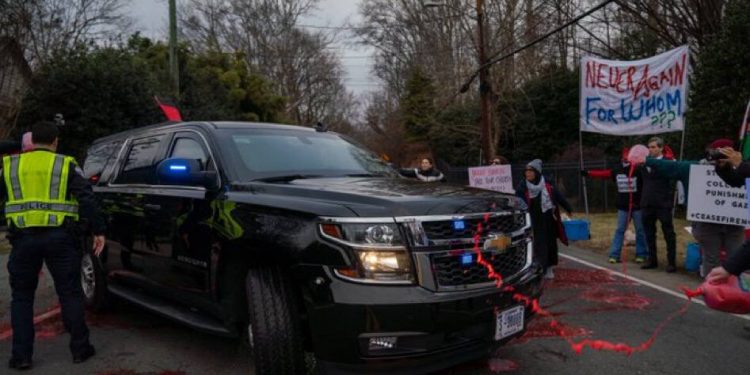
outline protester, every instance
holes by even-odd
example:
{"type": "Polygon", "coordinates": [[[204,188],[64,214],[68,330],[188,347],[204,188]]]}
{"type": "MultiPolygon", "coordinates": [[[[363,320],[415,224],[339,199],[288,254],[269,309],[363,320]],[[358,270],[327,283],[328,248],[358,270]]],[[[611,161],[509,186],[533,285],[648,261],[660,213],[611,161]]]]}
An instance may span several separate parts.
{"type": "Polygon", "coordinates": [[[641,168],[636,166],[631,177],[631,163],[627,160],[629,148],[622,149],[621,161],[611,169],[593,170],[581,170],[584,177],[612,179],[618,191],[616,206],[618,211],[617,224],[610,248],[608,262],[617,263],[621,261],[621,253],[626,229],[631,218],[636,230],[636,263],[643,263],[648,256],[648,251],[645,233],[642,223],[640,204],[643,182],[641,168]]]}
{"type": "MultiPolygon", "coordinates": [[[[744,238],[744,226],[699,222],[692,222],[692,234],[698,242],[702,250],[703,260],[701,274],[705,275],[720,263],[720,253],[722,249],[735,249],[742,245],[744,238]]],[[[726,139],[717,139],[708,145],[706,149],[707,157],[699,161],[679,161],[648,158],[645,162],[646,168],[652,168],[655,174],[674,180],[680,181],[684,187],[686,196],[689,190],[690,167],[695,164],[714,165],[717,170],[721,168],[709,154],[714,150],[733,146],[733,141],[726,139]]]]}
{"type": "Polygon", "coordinates": [[[527,164],[525,171],[525,180],[521,182],[516,191],[517,195],[526,201],[531,217],[533,235],[534,259],[545,268],[545,278],[550,279],[554,278],[552,267],[558,264],[558,250],[557,241],[558,237],[567,246],[567,241],[560,217],[558,205],[563,207],[571,216],[572,208],[561,193],[549,182],[542,176],[542,160],[536,159],[527,164]]]}
{"type": "Polygon", "coordinates": [[[438,170],[434,168],[431,160],[427,158],[421,159],[420,167],[416,168],[400,169],[399,172],[402,175],[406,177],[410,177],[419,179],[420,181],[429,182],[445,182],[447,181],[444,175],[438,170]]]}
{"type": "Polygon", "coordinates": [[[493,158],[491,165],[505,165],[509,164],[509,161],[505,157],[498,155],[493,158]]]}
{"type": "MultiPolygon", "coordinates": [[[[674,230],[672,218],[673,200],[673,183],[670,178],[658,173],[651,167],[647,167],[642,171],[643,183],[643,189],[641,199],[642,218],[649,251],[649,261],[640,268],[645,269],[654,269],[658,267],[656,235],[656,220],[660,222],[667,248],[667,255],[668,265],[665,271],[671,273],[676,272],[676,235],[674,230]]],[[[648,141],[649,157],[656,159],[672,159],[664,155],[664,141],[658,137],[653,137],[648,141]]]]}
{"type": "MultiPolygon", "coordinates": [[[[717,164],[717,175],[727,184],[734,187],[741,187],[745,185],[745,179],[750,177],[750,162],[742,160],[742,154],[734,150],[730,147],[725,147],[719,149],[722,154],[726,156],[726,159],[720,159],[717,164]]],[[[734,248],[729,257],[723,262],[721,266],[713,268],[706,277],[706,280],[711,283],[723,283],[731,275],[739,276],[742,272],[750,270],[750,241],[745,241],[742,247],[734,248]]]]}

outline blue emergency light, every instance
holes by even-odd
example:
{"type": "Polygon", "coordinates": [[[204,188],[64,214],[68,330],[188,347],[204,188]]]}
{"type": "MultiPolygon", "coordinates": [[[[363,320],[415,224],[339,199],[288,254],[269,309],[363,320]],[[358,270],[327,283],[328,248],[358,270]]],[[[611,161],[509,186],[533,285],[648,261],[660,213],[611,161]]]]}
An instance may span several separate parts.
{"type": "Polygon", "coordinates": [[[453,226],[454,230],[464,230],[465,228],[465,222],[462,220],[457,220],[453,221],[453,226]]]}
{"type": "Polygon", "coordinates": [[[464,265],[468,265],[473,263],[473,258],[472,254],[463,254],[461,258],[461,264],[464,265]]]}
{"type": "Polygon", "coordinates": [[[170,165],[169,167],[170,171],[178,171],[182,172],[187,171],[187,166],[185,165],[170,165]]]}

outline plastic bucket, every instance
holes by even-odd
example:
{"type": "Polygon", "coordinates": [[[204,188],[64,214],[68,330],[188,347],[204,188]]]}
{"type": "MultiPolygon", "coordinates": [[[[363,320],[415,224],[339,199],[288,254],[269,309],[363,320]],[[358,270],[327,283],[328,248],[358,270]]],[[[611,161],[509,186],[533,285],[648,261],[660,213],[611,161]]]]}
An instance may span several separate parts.
{"type": "Polygon", "coordinates": [[[589,221],[583,220],[566,220],[568,221],[563,221],[563,223],[568,240],[576,241],[577,240],[586,240],[590,239],[589,225],[589,221]]]}
{"type": "Polygon", "coordinates": [[[688,271],[693,272],[698,271],[701,263],[701,254],[700,247],[698,243],[690,243],[687,245],[684,268],[688,271]]]}

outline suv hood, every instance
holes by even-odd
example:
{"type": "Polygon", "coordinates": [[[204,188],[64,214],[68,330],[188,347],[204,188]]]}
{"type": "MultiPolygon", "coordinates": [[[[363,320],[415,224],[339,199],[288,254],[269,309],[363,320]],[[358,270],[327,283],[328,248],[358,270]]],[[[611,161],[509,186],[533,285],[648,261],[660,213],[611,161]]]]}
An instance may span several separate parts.
{"type": "Polygon", "coordinates": [[[513,195],[446,183],[433,182],[429,183],[403,178],[314,178],[294,180],[284,183],[251,182],[233,185],[229,196],[232,201],[251,203],[260,203],[272,198],[276,205],[281,202],[286,202],[290,209],[306,211],[305,207],[310,206],[310,212],[316,212],[321,215],[378,217],[435,215],[447,215],[523,209],[526,205],[513,195]],[[348,208],[349,214],[335,213],[323,214],[320,207],[332,205],[348,208]]]}

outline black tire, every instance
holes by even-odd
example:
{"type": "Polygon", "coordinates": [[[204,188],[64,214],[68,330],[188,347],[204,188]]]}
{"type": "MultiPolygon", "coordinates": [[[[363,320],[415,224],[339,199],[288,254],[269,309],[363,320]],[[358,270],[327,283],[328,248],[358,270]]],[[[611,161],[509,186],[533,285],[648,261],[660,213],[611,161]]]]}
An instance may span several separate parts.
{"type": "Polygon", "coordinates": [[[303,347],[296,302],[289,278],[282,270],[276,267],[254,268],[249,270],[245,281],[248,306],[248,324],[246,332],[252,358],[255,369],[254,374],[261,375],[294,375],[306,373],[303,347]]]}
{"type": "Polygon", "coordinates": [[[94,255],[90,245],[91,237],[84,237],[83,250],[81,261],[81,278],[82,294],[85,305],[89,310],[96,312],[100,312],[104,310],[109,306],[110,300],[106,283],[106,275],[104,268],[100,259],[94,255]]]}

